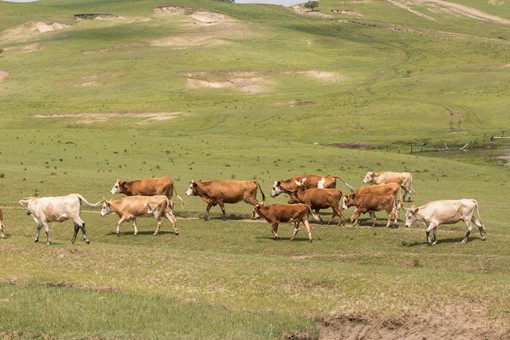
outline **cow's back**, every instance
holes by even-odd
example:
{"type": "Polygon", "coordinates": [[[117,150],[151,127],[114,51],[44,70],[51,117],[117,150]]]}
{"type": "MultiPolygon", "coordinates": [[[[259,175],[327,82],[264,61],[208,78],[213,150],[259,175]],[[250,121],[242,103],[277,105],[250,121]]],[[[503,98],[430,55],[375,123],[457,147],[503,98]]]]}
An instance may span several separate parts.
{"type": "Polygon", "coordinates": [[[147,196],[162,195],[168,196],[173,188],[173,182],[170,178],[166,177],[160,178],[151,178],[135,180],[130,182],[126,182],[125,186],[127,190],[126,191],[126,195],[130,196],[133,195],[147,196]]]}

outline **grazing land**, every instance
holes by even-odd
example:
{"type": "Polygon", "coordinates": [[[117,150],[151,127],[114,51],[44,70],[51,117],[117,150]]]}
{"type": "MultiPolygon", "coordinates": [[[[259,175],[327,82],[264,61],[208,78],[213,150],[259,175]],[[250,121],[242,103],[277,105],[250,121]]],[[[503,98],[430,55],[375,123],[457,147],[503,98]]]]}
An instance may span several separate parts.
{"type": "MultiPolygon", "coordinates": [[[[0,2],[0,207],[3,211],[6,237],[0,241],[0,335],[4,338],[109,338],[328,339],[333,338],[510,339],[510,219],[508,151],[510,137],[510,7],[503,1],[352,1],[322,0],[312,14],[299,7],[230,4],[209,0],[119,0],[45,0],[32,3],[0,2]],[[258,180],[269,203],[286,203],[287,195],[269,198],[273,182],[300,174],[340,175],[350,185],[358,188],[368,170],[413,172],[414,201],[404,207],[441,199],[475,198],[488,233],[484,242],[474,227],[467,244],[460,243],[466,233],[464,223],[439,227],[437,246],[428,246],[423,225],[385,229],[382,214],[375,228],[365,214],[360,227],[312,224],[313,243],[302,229],[291,243],[292,224],[280,224],[280,240],[274,240],[267,222],[249,220],[252,207],[244,203],[226,205],[227,221],[222,221],[220,208],[212,207],[209,221],[203,221],[206,205],[199,197],[184,197],[191,180],[258,180]],[[138,237],[127,222],[116,236],[117,216],[99,216],[99,208],[82,207],[90,244],[70,242],[73,231],[72,221],[50,224],[52,244],[34,243],[36,223],[17,202],[26,196],[58,196],[78,192],[90,202],[122,196],[109,194],[116,180],[171,176],[186,206],[175,205],[178,237],[166,220],[158,236],[152,236],[156,223],[152,218],[138,219],[138,237]]],[[[347,193],[349,189],[338,181],[337,187],[347,193]]],[[[326,221],[332,211],[321,213],[326,221]]]]}

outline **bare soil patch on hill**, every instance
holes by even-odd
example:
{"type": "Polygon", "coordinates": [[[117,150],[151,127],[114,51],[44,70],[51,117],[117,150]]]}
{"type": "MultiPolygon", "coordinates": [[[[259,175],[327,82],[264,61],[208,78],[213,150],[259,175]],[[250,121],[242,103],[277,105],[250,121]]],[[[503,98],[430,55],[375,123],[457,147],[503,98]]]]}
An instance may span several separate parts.
{"type": "Polygon", "coordinates": [[[146,118],[136,123],[138,124],[146,124],[152,121],[156,121],[167,120],[175,118],[182,113],[178,112],[97,112],[95,113],[58,113],[42,114],[34,115],[34,117],[39,118],[78,118],[74,123],[83,124],[87,124],[97,122],[106,121],[111,118],[122,117],[146,118]]]}
{"type": "Polygon", "coordinates": [[[9,76],[10,76],[10,73],[9,72],[0,70],[0,82],[2,81],[9,76]]]}

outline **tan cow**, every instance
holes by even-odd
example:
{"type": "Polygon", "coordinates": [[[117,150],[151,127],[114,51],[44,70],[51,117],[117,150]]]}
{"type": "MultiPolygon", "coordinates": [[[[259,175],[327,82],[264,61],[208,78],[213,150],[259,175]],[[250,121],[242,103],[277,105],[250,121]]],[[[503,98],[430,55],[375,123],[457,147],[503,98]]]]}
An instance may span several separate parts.
{"type": "Polygon", "coordinates": [[[330,225],[335,216],[339,215],[338,225],[341,225],[342,219],[342,211],[339,207],[339,203],[343,195],[342,191],[338,189],[329,189],[315,188],[306,190],[301,188],[290,194],[289,204],[298,203],[302,203],[310,206],[312,210],[314,210],[321,223],[324,223],[318,211],[321,209],[333,208],[333,213],[328,223],[330,225]]]}
{"type": "Polygon", "coordinates": [[[466,243],[469,235],[472,229],[471,222],[475,223],[478,226],[482,239],[485,240],[486,229],[481,219],[478,209],[478,204],[476,200],[472,199],[463,199],[459,200],[448,200],[432,201],[418,208],[414,206],[406,210],[406,227],[410,227],[414,222],[419,221],[424,222],[427,226],[426,232],[427,238],[427,242],[431,245],[437,244],[437,227],[441,224],[454,224],[462,220],[466,224],[467,230],[462,243],[466,243]],[[433,231],[434,239],[432,242],[429,236],[431,230],[433,231]],[[478,220],[475,216],[475,209],[478,214],[478,220]]]}
{"type": "Polygon", "coordinates": [[[345,182],[341,177],[337,176],[330,176],[312,175],[308,174],[306,175],[300,175],[292,177],[286,180],[275,181],[273,185],[272,190],[271,197],[275,197],[283,193],[289,194],[295,191],[299,188],[309,189],[314,188],[336,188],[336,179],[340,179],[351,191],[354,191],[354,188],[345,182]]]}
{"type": "Polygon", "coordinates": [[[408,172],[401,173],[391,172],[381,172],[377,173],[373,171],[369,171],[364,178],[363,183],[372,183],[378,185],[383,184],[394,183],[398,183],[404,190],[403,200],[405,201],[406,195],[409,194],[409,203],[411,200],[411,193],[416,193],[412,187],[412,174],[408,172]]]}
{"type": "Polygon", "coordinates": [[[125,221],[132,221],[134,228],[134,235],[135,237],[138,233],[136,222],[136,217],[155,217],[157,221],[157,228],[153,235],[157,235],[159,233],[163,216],[169,220],[173,227],[176,235],[180,234],[179,233],[176,227],[176,219],[171,210],[170,209],[170,201],[166,195],[156,195],[154,196],[128,196],[121,198],[123,199],[105,201],[100,214],[104,216],[111,213],[116,213],[120,218],[117,225],[116,233],[119,237],[120,229],[120,225],[125,221]]]}
{"type": "Polygon", "coordinates": [[[391,223],[391,217],[395,215],[394,227],[398,227],[399,212],[402,205],[402,198],[400,196],[400,186],[396,183],[392,183],[388,184],[368,186],[360,188],[350,194],[343,197],[342,202],[342,206],[344,210],[352,206],[356,206],[351,222],[356,214],[356,219],[353,226],[357,225],[361,213],[368,213],[372,221],[372,226],[375,227],[376,220],[374,212],[378,211],[385,210],[388,215],[388,219],[386,225],[387,229],[391,223]],[[400,198],[397,200],[397,193],[400,198]]]}
{"type": "Polygon", "coordinates": [[[0,236],[2,239],[5,238],[4,231],[3,214],[2,209],[0,209],[0,236]]]}
{"type": "Polygon", "coordinates": [[[160,178],[152,178],[140,179],[128,182],[117,180],[111,191],[111,194],[124,194],[127,196],[145,196],[164,195],[170,200],[170,209],[173,213],[174,202],[173,201],[173,192],[175,191],[177,198],[181,204],[181,207],[184,203],[184,201],[177,193],[173,179],[166,177],[160,178]]]}
{"type": "Polygon", "coordinates": [[[48,222],[62,222],[72,218],[74,224],[74,234],[71,243],[74,244],[79,229],[82,229],[83,239],[89,245],[89,241],[86,235],[85,228],[85,224],[80,217],[82,202],[90,206],[95,207],[102,203],[102,201],[95,204],[88,203],[80,194],[70,194],[66,196],[48,197],[33,198],[35,197],[29,197],[19,201],[20,204],[27,206],[27,215],[31,215],[38,225],[35,240],[35,242],[38,242],[41,228],[44,226],[47,236],[47,246],[50,242],[49,227],[48,222]]]}
{"type": "Polygon", "coordinates": [[[248,181],[229,181],[225,180],[197,181],[192,180],[186,194],[188,196],[200,196],[207,205],[206,212],[204,220],[208,220],[209,211],[212,206],[219,205],[222,211],[223,216],[223,220],[226,220],[225,203],[233,204],[242,201],[252,205],[256,205],[259,203],[256,198],[258,188],[262,195],[262,201],[265,201],[265,196],[258,181],[254,180],[248,181]]]}
{"type": "Polygon", "coordinates": [[[311,228],[308,220],[308,216],[311,211],[310,206],[303,204],[275,204],[264,206],[262,201],[262,204],[257,204],[254,208],[252,215],[252,220],[263,217],[269,223],[271,223],[271,230],[275,237],[275,239],[280,239],[277,233],[279,223],[284,222],[294,222],[294,233],[290,240],[291,242],[294,238],[299,230],[299,225],[302,221],[307,229],[309,237],[309,242],[312,242],[311,228]]]}

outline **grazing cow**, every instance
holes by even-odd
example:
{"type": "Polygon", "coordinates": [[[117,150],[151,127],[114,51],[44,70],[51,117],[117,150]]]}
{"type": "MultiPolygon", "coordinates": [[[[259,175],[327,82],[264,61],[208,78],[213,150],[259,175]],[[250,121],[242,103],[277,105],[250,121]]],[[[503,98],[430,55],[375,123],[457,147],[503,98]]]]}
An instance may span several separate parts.
{"type": "Polygon", "coordinates": [[[354,205],[356,208],[350,222],[356,214],[356,219],[353,226],[357,225],[360,214],[368,212],[372,221],[372,226],[375,227],[375,211],[385,210],[388,215],[388,219],[386,225],[387,229],[391,223],[391,217],[395,215],[394,227],[398,227],[399,211],[402,205],[402,197],[397,201],[397,192],[400,197],[400,186],[396,183],[388,183],[390,184],[368,186],[360,188],[350,194],[343,197],[342,202],[343,210],[354,205]]]}
{"type": "Polygon", "coordinates": [[[354,188],[345,182],[341,177],[337,176],[304,175],[298,175],[290,178],[286,180],[275,181],[273,185],[271,196],[273,198],[283,193],[289,194],[295,191],[299,188],[309,189],[314,188],[336,188],[336,178],[340,179],[351,191],[354,191],[354,188]]]}
{"type": "Polygon", "coordinates": [[[408,172],[401,173],[391,172],[381,172],[377,173],[373,171],[369,171],[364,178],[363,183],[372,183],[378,185],[383,184],[394,183],[398,183],[404,190],[403,200],[405,201],[406,195],[409,194],[409,203],[411,200],[411,193],[416,193],[412,187],[412,174],[408,172]]]}
{"type": "Polygon", "coordinates": [[[159,233],[162,222],[161,216],[163,216],[168,219],[173,226],[176,235],[180,234],[179,233],[176,227],[176,219],[171,210],[169,210],[170,206],[170,200],[164,195],[156,195],[154,196],[128,196],[118,200],[113,200],[105,201],[100,214],[104,216],[111,213],[115,213],[121,218],[119,219],[116,231],[117,236],[119,236],[120,230],[120,225],[125,221],[132,221],[134,228],[135,237],[138,233],[136,222],[136,218],[141,216],[150,217],[152,216],[156,218],[157,222],[157,228],[153,235],[157,235],[159,233]]]}
{"type": "Polygon", "coordinates": [[[2,209],[0,209],[0,236],[2,239],[5,238],[4,232],[3,215],[2,209]]]}
{"type": "MultiPolygon", "coordinates": [[[[299,230],[299,222],[303,222],[308,231],[309,238],[309,242],[312,242],[311,228],[308,220],[308,216],[312,209],[308,205],[302,204],[275,204],[264,206],[262,201],[262,204],[258,204],[254,207],[251,219],[253,220],[261,217],[265,218],[268,223],[271,223],[271,230],[275,237],[275,239],[280,239],[277,233],[279,223],[284,222],[294,222],[294,233],[290,240],[291,242],[294,238],[299,230]]],[[[315,214],[313,218],[316,218],[315,214]]]]}
{"type": "Polygon", "coordinates": [[[417,221],[423,221],[427,226],[426,232],[427,238],[427,242],[431,245],[437,244],[437,227],[441,224],[454,224],[462,220],[466,225],[467,231],[462,243],[467,242],[468,237],[472,229],[471,222],[473,222],[478,226],[482,239],[485,240],[486,229],[481,219],[478,209],[478,204],[476,200],[472,199],[463,199],[459,200],[448,200],[432,201],[418,208],[414,206],[406,210],[406,227],[409,227],[417,221]],[[433,231],[434,239],[432,242],[429,236],[431,230],[433,231]],[[478,220],[475,216],[475,208],[478,214],[478,220]]]}
{"type": "Polygon", "coordinates": [[[339,203],[343,195],[342,191],[338,189],[329,189],[315,188],[306,190],[301,188],[290,194],[289,204],[298,203],[302,203],[307,205],[314,209],[322,225],[323,221],[318,211],[321,209],[333,208],[333,213],[328,223],[330,225],[335,216],[339,215],[338,225],[341,225],[342,211],[339,207],[339,203]]]}
{"type": "Polygon", "coordinates": [[[117,180],[111,191],[111,194],[124,194],[127,196],[145,196],[164,195],[170,200],[170,209],[173,213],[174,202],[173,201],[173,192],[175,191],[177,198],[181,204],[181,207],[184,203],[184,200],[177,194],[173,179],[166,177],[160,178],[149,178],[130,181],[129,182],[117,180]]]}
{"type": "Polygon", "coordinates": [[[200,196],[207,205],[206,212],[204,220],[208,220],[209,211],[211,207],[219,204],[223,215],[223,220],[226,220],[226,214],[224,204],[229,203],[233,204],[242,201],[252,205],[256,205],[259,203],[256,198],[257,188],[259,189],[262,195],[262,201],[265,201],[265,196],[258,181],[254,180],[248,181],[234,181],[220,180],[204,181],[206,182],[192,180],[186,194],[188,196],[200,196]]]}
{"type": "Polygon", "coordinates": [[[47,246],[50,242],[49,227],[48,222],[62,222],[72,218],[74,224],[74,234],[71,241],[72,245],[74,243],[79,229],[81,228],[83,236],[83,240],[88,244],[90,242],[86,236],[85,228],[85,224],[80,217],[82,202],[90,206],[95,207],[102,203],[102,201],[95,204],[88,203],[80,194],[70,194],[66,196],[48,197],[33,198],[35,197],[29,197],[19,201],[20,205],[27,205],[27,215],[31,215],[38,224],[35,242],[38,242],[40,230],[44,226],[47,236],[47,246]]]}

